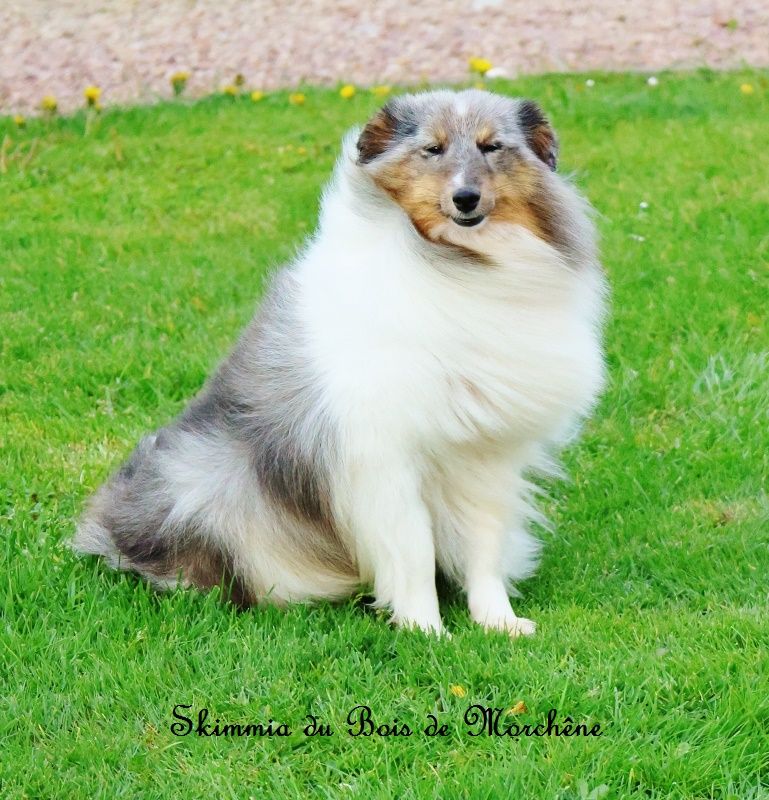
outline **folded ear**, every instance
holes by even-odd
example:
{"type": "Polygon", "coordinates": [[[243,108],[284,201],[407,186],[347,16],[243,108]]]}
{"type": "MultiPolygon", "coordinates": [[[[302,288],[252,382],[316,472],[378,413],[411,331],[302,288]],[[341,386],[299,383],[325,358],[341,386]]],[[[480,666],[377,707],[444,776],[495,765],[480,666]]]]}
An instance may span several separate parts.
{"type": "Polygon", "coordinates": [[[357,147],[359,155],[358,163],[367,164],[383,154],[398,140],[410,135],[416,130],[416,126],[410,119],[407,108],[404,108],[402,103],[391,101],[378,111],[369,121],[364,128],[357,142],[357,147]]]}
{"type": "Polygon", "coordinates": [[[533,100],[523,100],[518,107],[518,121],[527,143],[536,156],[552,170],[557,168],[558,144],[556,136],[549,122],[541,109],[533,100]]]}

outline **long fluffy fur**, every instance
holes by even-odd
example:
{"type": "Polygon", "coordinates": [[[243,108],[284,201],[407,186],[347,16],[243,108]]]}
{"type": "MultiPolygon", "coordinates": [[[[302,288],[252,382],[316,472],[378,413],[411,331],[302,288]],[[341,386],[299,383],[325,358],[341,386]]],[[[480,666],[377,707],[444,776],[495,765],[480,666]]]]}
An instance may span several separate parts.
{"type": "Polygon", "coordinates": [[[319,229],[302,254],[276,276],[252,324],[200,394],[177,420],[143,440],[125,465],[95,494],[75,536],[76,550],[105,556],[114,567],[138,571],[158,585],[222,586],[240,604],[341,597],[368,583],[399,624],[441,630],[435,584],[436,564],[466,590],[471,614],[478,623],[520,634],[533,632],[533,622],[515,617],[508,598],[513,583],[533,572],[539,547],[525,526],[533,514],[528,473],[550,469],[548,453],[567,439],[592,406],[604,379],[599,335],[604,291],[587,203],[553,170],[555,142],[531,107],[475,91],[458,95],[442,93],[402,99],[357,138],[349,136],[323,200],[319,229]],[[419,229],[406,202],[383,188],[387,168],[392,186],[402,141],[420,134],[409,118],[415,107],[518,118],[505,129],[537,189],[526,215],[471,228],[419,229]],[[560,230],[560,240],[541,231],[560,230]]]}

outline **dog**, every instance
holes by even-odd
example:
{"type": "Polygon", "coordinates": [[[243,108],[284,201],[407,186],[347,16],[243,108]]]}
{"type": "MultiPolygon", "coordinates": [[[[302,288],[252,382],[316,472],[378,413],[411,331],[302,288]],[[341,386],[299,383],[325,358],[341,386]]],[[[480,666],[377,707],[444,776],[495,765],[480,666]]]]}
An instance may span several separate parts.
{"type": "Polygon", "coordinates": [[[552,127],[537,103],[469,89],[398,96],[377,112],[361,131],[349,134],[322,202],[318,229],[295,261],[277,272],[253,321],[208,383],[177,419],[141,441],[127,462],[93,497],[77,531],[73,547],[82,553],[103,555],[113,567],[139,572],[157,586],[218,587],[238,605],[340,599],[370,585],[376,606],[388,608],[396,625],[442,633],[435,572],[439,571],[464,589],[472,621],[514,636],[535,632],[535,622],[515,615],[509,597],[536,566],[540,543],[526,528],[536,516],[531,475],[555,471],[553,453],[572,438],[596,402],[605,379],[601,334],[607,288],[598,256],[591,206],[557,170],[558,143],[552,127]]]}

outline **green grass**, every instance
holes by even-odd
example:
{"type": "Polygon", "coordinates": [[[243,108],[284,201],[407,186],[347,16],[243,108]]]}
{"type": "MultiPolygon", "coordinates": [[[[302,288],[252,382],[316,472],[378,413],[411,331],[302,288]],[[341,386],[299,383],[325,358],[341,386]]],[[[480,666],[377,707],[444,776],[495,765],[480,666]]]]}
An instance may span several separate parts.
{"type": "Polygon", "coordinates": [[[0,630],[0,796],[104,798],[280,797],[431,798],[769,798],[769,409],[769,87],[764,73],[664,75],[653,89],[639,76],[599,76],[591,90],[579,76],[551,76],[498,84],[498,90],[537,97],[551,114],[562,139],[562,160],[599,210],[605,263],[613,289],[613,315],[606,334],[612,384],[581,441],[564,455],[572,481],[553,485],[546,510],[555,523],[538,576],[526,583],[517,610],[541,626],[535,639],[514,642],[473,628],[457,595],[444,604],[452,641],[394,630],[358,604],[235,613],[210,596],[180,592],[160,596],[130,576],[113,574],[94,560],[75,560],[65,545],[85,498],[125,456],[143,433],[169,420],[196,391],[252,313],[267,272],[289,258],[315,224],[319,189],[330,172],[342,131],[366,118],[377,101],[361,93],[347,103],[329,91],[309,90],[306,107],[291,107],[281,93],[256,104],[222,98],[107,112],[85,132],[85,117],[33,122],[23,131],[0,119],[0,313],[0,520],[3,569],[0,630]],[[529,710],[516,720],[538,723],[550,708],[605,730],[601,738],[470,738],[461,719],[470,702],[509,707],[522,699],[529,710]],[[176,738],[169,732],[176,703],[194,704],[229,722],[285,720],[298,731],[283,739],[176,738]],[[343,723],[348,709],[368,703],[382,722],[398,718],[420,729],[430,712],[452,727],[446,738],[350,738],[343,723]],[[328,739],[305,738],[299,731],[308,712],[332,723],[337,733],[328,739]],[[738,90],[746,80],[756,87],[752,96],[738,90]]]}

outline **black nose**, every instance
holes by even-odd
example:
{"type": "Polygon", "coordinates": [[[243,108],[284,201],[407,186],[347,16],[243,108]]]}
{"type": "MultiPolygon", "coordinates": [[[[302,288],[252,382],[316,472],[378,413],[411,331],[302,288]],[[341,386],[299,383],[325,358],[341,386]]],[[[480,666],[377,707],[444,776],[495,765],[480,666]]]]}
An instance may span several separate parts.
{"type": "Polygon", "coordinates": [[[459,211],[464,213],[472,211],[477,207],[481,196],[477,190],[468,187],[464,187],[457,190],[452,197],[454,204],[459,211]]]}

